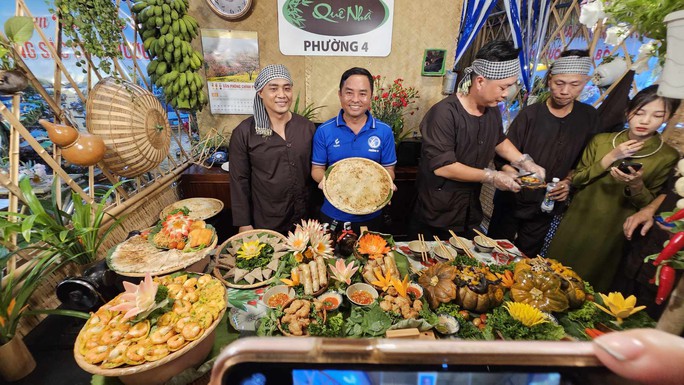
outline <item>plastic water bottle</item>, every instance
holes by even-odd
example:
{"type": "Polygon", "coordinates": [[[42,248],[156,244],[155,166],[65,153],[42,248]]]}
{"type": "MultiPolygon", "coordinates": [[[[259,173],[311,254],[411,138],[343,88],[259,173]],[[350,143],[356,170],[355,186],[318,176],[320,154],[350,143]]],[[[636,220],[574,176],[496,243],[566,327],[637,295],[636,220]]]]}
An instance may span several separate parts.
{"type": "Polygon", "coordinates": [[[554,205],[554,200],[550,198],[550,192],[555,189],[558,182],[559,182],[559,178],[553,178],[551,183],[548,183],[546,189],[546,193],[544,198],[541,204],[541,208],[542,212],[549,213],[553,211],[554,205]]]}

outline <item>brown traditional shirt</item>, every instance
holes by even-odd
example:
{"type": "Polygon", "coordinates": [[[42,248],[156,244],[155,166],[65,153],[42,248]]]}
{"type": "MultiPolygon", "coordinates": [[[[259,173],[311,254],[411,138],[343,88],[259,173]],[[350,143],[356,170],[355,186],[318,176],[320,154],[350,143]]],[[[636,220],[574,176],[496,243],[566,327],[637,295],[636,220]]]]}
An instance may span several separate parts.
{"type": "Polygon", "coordinates": [[[270,137],[264,137],[256,134],[254,118],[250,117],[239,124],[232,133],[229,146],[231,189],[231,202],[234,227],[251,225],[255,228],[271,229],[283,233],[291,229],[292,225],[307,216],[307,206],[310,188],[314,185],[311,176],[311,158],[312,140],[315,130],[315,125],[304,117],[294,114],[285,127],[285,140],[274,132],[270,137]]]}
{"type": "Polygon", "coordinates": [[[427,112],[420,125],[422,137],[422,151],[417,183],[418,199],[415,213],[420,221],[434,227],[452,228],[462,232],[467,228],[479,225],[482,219],[482,208],[479,200],[481,183],[456,181],[434,175],[434,171],[441,167],[458,162],[468,166],[480,169],[486,168],[495,157],[495,147],[506,139],[503,132],[501,116],[497,108],[486,108],[483,116],[473,116],[466,111],[455,95],[446,98],[436,104],[427,112]]]}

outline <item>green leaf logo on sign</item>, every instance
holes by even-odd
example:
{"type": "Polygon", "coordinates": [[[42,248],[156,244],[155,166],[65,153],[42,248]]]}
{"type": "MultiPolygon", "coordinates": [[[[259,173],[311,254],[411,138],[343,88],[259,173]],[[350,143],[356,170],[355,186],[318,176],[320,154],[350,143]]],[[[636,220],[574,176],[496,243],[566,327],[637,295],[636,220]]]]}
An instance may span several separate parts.
{"type": "Polygon", "coordinates": [[[389,14],[387,5],[381,0],[287,0],[283,7],[283,15],[288,22],[297,28],[315,34],[331,36],[347,36],[361,34],[372,31],[383,25],[388,20],[389,14]]]}

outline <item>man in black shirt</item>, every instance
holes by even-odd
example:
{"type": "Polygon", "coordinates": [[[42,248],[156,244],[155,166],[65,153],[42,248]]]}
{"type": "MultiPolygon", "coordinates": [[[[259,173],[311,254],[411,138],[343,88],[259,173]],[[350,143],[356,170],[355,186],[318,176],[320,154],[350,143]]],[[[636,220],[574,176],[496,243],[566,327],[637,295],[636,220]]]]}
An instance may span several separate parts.
{"type": "MultiPolygon", "coordinates": [[[[522,152],[530,154],[546,171],[546,182],[556,178],[562,179],[550,195],[557,202],[551,214],[542,212],[540,206],[545,194],[545,189],[523,189],[518,195],[497,189],[494,199],[494,210],[487,235],[497,239],[508,239],[514,242],[519,249],[529,257],[533,257],[540,253],[554,214],[561,213],[565,205],[558,203],[566,200],[570,191],[570,175],[589,139],[599,130],[599,116],[593,107],[576,100],[589,80],[588,73],[593,63],[585,50],[569,50],[563,52],[550,68],[547,80],[551,95],[546,101],[527,106],[522,110],[511,124],[507,134],[508,139],[522,152]]],[[[517,172],[503,158],[497,157],[495,161],[497,167],[509,172],[517,172]]]]}
{"type": "Polygon", "coordinates": [[[457,94],[444,99],[430,108],[420,125],[423,140],[421,160],[417,179],[418,198],[409,231],[409,237],[422,233],[429,239],[433,234],[448,239],[448,229],[467,236],[473,236],[472,228],[480,225],[482,218],[482,209],[479,198],[482,183],[492,184],[501,189],[519,191],[520,187],[510,174],[487,168],[496,153],[522,169],[544,175],[543,168],[534,163],[527,154],[523,155],[504,135],[498,103],[504,100],[509,88],[517,81],[520,71],[517,51],[510,42],[492,41],[479,50],[471,67],[466,68],[457,94]]]}
{"type": "Polygon", "coordinates": [[[287,69],[282,65],[270,65],[263,68],[255,81],[256,94],[254,106],[254,116],[248,118],[239,124],[232,133],[229,145],[232,213],[234,226],[238,226],[240,232],[256,229],[270,229],[286,234],[293,226],[307,216],[307,204],[309,200],[309,192],[313,185],[313,181],[310,176],[312,143],[315,127],[313,123],[301,116],[290,112],[292,100],[292,79],[287,69]]]}

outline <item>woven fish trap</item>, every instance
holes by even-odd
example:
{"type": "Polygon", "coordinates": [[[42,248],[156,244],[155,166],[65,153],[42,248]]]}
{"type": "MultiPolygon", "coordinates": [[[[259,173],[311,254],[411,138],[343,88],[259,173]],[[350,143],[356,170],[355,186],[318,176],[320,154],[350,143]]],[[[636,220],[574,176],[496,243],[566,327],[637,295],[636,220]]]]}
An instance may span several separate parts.
{"type": "Polygon", "coordinates": [[[89,93],[86,104],[86,125],[89,132],[103,137],[106,147],[106,151],[103,161],[105,165],[111,172],[124,177],[136,177],[156,167],[165,159],[169,152],[171,137],[171,130],[165,110],[157,98],[147,90],[132,83],[109,77],[100,81],[89,93]]]}

